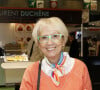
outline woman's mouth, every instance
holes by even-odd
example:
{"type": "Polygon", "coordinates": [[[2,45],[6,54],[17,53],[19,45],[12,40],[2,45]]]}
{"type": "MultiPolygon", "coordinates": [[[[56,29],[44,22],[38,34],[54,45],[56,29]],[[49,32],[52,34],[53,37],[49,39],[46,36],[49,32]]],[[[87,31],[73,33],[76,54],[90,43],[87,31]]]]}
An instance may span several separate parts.
{"type": "Polygon", "coordinates": [[[51,51],[55,49],[55,47],[51,48],[47,48],[48,51],[51,51]]]}

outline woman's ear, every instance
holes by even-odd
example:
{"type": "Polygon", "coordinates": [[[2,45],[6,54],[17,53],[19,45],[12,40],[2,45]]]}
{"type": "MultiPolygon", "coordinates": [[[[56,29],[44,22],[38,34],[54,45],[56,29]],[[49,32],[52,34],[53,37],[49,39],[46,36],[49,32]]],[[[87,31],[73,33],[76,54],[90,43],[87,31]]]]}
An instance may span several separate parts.
{"type": "Polygon", "coordinates": [[[65,39],[64,38],[62,46],[64,47],[66,43],[65,39]]]}

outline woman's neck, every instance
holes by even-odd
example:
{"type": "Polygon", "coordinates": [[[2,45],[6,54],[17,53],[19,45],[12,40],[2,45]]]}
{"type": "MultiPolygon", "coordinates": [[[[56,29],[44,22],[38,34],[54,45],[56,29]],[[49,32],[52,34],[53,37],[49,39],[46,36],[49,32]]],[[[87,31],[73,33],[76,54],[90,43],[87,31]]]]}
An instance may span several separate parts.
{"type": "Polygon", "coordinates": [[[58,64],[61,54],[57,55],[59,56],[52,57],[48,58],[50,57],[47,57],[48,61],[52,64],[58,64]]]}

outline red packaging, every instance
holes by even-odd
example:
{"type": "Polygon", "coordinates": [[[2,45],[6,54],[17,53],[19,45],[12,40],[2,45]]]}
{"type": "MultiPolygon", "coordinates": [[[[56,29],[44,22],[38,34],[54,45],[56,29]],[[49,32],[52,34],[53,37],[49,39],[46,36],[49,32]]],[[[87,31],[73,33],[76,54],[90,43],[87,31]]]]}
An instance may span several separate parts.
{"type": "Polygon", "coordinates": [[[58,1],[56,0],[51,0],[50,3],[50,7],[53,8],[57,8],[58,4],[58,1]]]}

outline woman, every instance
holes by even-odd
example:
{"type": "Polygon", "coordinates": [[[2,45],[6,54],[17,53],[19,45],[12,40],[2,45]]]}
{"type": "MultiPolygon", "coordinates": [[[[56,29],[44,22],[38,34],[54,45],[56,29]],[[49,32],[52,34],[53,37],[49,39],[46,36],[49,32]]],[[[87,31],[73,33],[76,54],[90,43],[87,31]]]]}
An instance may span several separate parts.
{"type": "MultiPolygon", "coordinates": [[[[55,17],[50,17],[52,18],[47,18],[41,19],[37,22],[35,26],[32,34],[35,41],[35,43],[39,48],[41,52],[42,52],[44,56],[41,61],[41,68],[40,81],[39,90],[92,90],[91,82],[90,79],[88,71],[86,65],[81,61],[70,57],[67,52],[63,52],[63,49],[65,45],[68,38],[68,31],[64,23],[59,18],[55,17]]],[[[37,90],[38,76],[39,61],[38,61],[34,63],[35,64],[29,66],[26,70],[24,74],[20,88],[20,90],[37,90]]]]}

